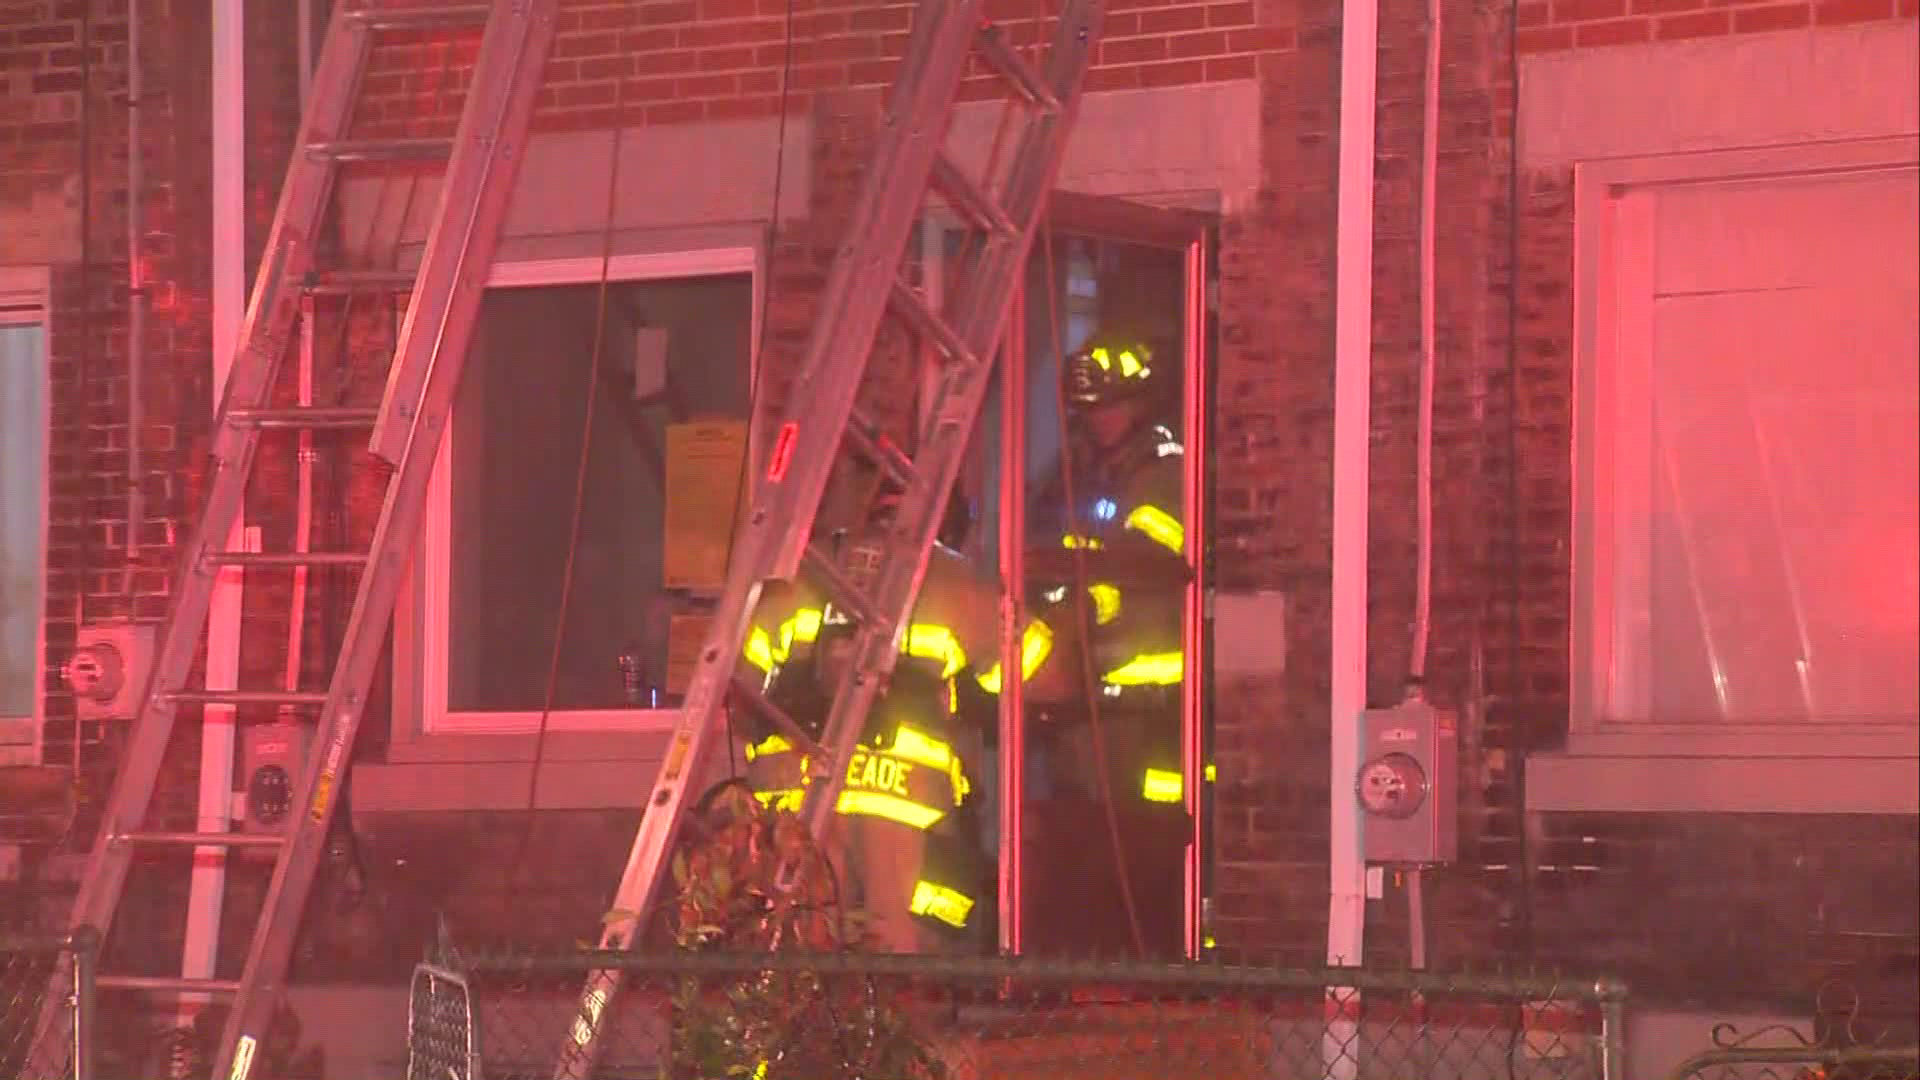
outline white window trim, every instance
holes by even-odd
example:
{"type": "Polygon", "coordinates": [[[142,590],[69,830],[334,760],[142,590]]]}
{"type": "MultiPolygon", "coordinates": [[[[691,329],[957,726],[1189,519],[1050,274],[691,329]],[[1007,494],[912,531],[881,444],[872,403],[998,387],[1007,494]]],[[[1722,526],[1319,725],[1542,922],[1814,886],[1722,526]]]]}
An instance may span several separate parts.
{"type": "MultiPolygon", "coordinates": [[[[40,501],[41,550],[44,556],[35,596],[36,624],[32,708],[30,716],[0,716],[0,725],[26,726],[32,735],[23,758],[17,743],[0,750],[0,764],[37,765],[43,761],[44,747],[47,642],[45,614],[49,584],[45,561],[50,536],[52,400],[50,392],[42,422],[41,468],[48,481],[48,496],[40,501]]],[[[50,270],[43,266],[0,266],[0,325],[40,325],[45,349],[42,361],[50,363],[53,337],[50,270]]]]}
{"type": "MultiPolygon", "coordinates": [[[[428,503],[410,585],[403,597],[395,634],[395,744],[449,736],[529,736],[540,730],[539,712],[451,712],[447,705],[451,509],[450,460],[458,425],[448,425],[428,488],[428,503]]],[[[605,273],[615,283],[739,274],[752,275],[750,380],[757,380],[764,265],[763,251],[756,244],[681,251],[617,255],[608,260],[605,273]]],[[[671,709],[554,710],[546,721],[547,732],[662,736],[673,728],[679,711],[671,709]]],[[[603,260],[589,256],[496,262],[487,282],[489,289],[599,283],[603,260]]],[[[758,426],[750,434],[749,454],[757,456],[758,426]]]]}
{"type": "Polygon", "coordinates": [[[1572,542],[1571,711],[1567,752],[1534,756],[1528,763],[1528,806],[1538,810],[1920,813],[1920,727],[1897,725],[1840,729],[1814,725],[1722,728],[1608,723],[1599,716],[1607,673],[1613,670],[1612,568],[1608,563],[1609,506],[1597,496],[1611,486],[1607,469],[1616,432],[1600,418],[1613,416],[1620,371],[1645,367],[1620,360],[1625,351],[1650,349],[1651,222],[1629,196],[1664,186],[1912,169],[1920,162],[1920,138],[1904,136],[1590,161],[1575,165],[1575,302],[1572,542]]]}

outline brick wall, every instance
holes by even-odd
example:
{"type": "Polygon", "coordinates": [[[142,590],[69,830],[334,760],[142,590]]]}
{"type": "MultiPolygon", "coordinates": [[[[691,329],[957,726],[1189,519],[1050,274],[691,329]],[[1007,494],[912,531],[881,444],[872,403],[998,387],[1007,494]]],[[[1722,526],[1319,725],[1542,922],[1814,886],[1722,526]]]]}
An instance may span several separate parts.
{"type": "MultiPolygon", "coordinates": [[[[1521,176],[1518,262],[1509,259],[1511,81],[1507,10],[1447,0],[1443,85],[1432,697],[1466,712],[1464,857],[1429,888],[1435,964],[1521,955],[1631,974],[1652,997],[1727,999],[1745,982],[1792,982],[1865,933],[1910,943],[1913,917],[1889,903],[1884,874],[1912,876],[1912,823],[1895,821],[1556,815],[1523,830],[1516,804],[1523,753],[1557,743],[1566,726],[1572,208],[1565,174],[1521,176]],[[1804,942],[1756,967],[1755,952],[1806,928],[1804,942]]],[[[1326,899],[1328,585],[1331,568],[1332,293],[1339,15],[1336,1],[1146,5],[1118,1],[1094,81],[1101,88],[1258,76],[1261,86],[1262,192],[1222,224],[1216,561],[1221,586],[1289,591],[1287,675],[1218,684],[1218,940],[1233,959],[1313,961],[1324,951],[1326,899]]],[[[1417,0],[1385,0],[1382,17],[1376,285],[1370,695],[1391,701],[1406,670],[1412,599],[1413,407],[1419,369],[1415,248],[1424,6],[1417,0]]],[[[774,109],[784,5],[647,0],[630,26],[625,4],[570,4],[539,123],[545,129],[725,118],[774,109]]],[[[155,336],[151,402],[156,471],[170,470],[148,505],[157,520],[197,493],[196,450],[205,433],[205,227],[187,209],[203,205],[205,85],[182,73],[206,61],[200,15],[170,17],[178,0],[140,0],[154,11],[152,47],[176,59],[166,99],[151,106],[154,196],[155,336]]],[[[769,359],[776,370],[797,357],[868,146],[887,58],[898,53],[904,6],[797,4],[793,108],[813,118],[812,205],[804,219],[782,225],[771,278],[769,359]]],[[[92,322],[97,355],[83,384],[72,330],[57,343],[56,620],[69,618],[83,521],[92,525],[98,603],[118,588],[114,417],[124,414],[121,333],[106,319],[92,322]]],[[[13,4],[31,15],[34,41],[10,20],[0,34],[9,94],[0,110],[1,208],[69,190],[73,171],[72,4],[13,4]]],[[[452,816],[401,823],[365,840],[377,867],[372,894],[408,908],[345,935],[423,926],[424,910],[445,902],[422,867],[483,864],[500,821],[452,816]]],[[[446,130],[470,47],[424,36],[378,58],[361,134],[446,130]]],[[[271,67],[293,35],[261,18],[252,35],[262,106],[249,165],[266,178],[285,160],[290,66],[271,67]]],[[[1621,20],[1587,1],[1521,10],[1524,49],[1599,43],[1576,26],[1621,20]]],[[[277,577],[260,573],[249,583],[248,668],[273,672],[285,631],[277,577]]],[[[391,320],[363,305],[344,336],[358,354],[347,393],[369,401],[391,320]]],[[[267,456],[256,515],[271,547],[287,535],[291,458],[267,456]]],[[[342,476],[352,510],[338,526],[363,541],[377,507],[379,472],[360,461],[342,476]]],[[[1398,892],[1369,909],[1370,952],[1397,961],[1405,939],[1398,892]]],[[[101,258],[118,244],[110,213],[116,170],[99,168],[101,258]]],[[[263,181],[251,203],[250,242],[257,249],[274,186],[263,181]]],[[[866,389],[873,404],[903,403],[898,367],[866,389]]],[[[485,926],[494,882],[474,880],[464,909],[485,926]]],[[[95,275],[102,312],[117,304],[111,268],[95,275]]],[[[71,250],[58,304],[78,304],[71,250]]],[[[95,81],[112,86],[109,35],[95,81]]],[[[340,311],[328,312],[321,341],[340,333],[340,311]]]]}
{"type": "MultiPolygon", "coordinates": [[[[770,114],[777,109],[783,68],[786,64],[786,0],[648,0],[631,4],[596,0],[566,0],[536,123],[545,130],[609,125],[622,94],[627,122],[668,123],[770,114]]],[[[1121,0],[1113,5],[1089,84],[1092,89],[1168,86],[1251,77],[1259,54],[1291,47],[1291,28],[1257,18],[1252,0],[1121,0]]],[[[800,108],[816,93],[891,84],[907,39],[911,4],[850,0],[794,0],[790,98],[800,108]]],[[[441,71],[471,62],[471,44],[445,45],[445,37],[424,33],[379,58],[367,79],[369,133],[416,131],[437,116],[447,123],[457,112],[458,96],[443,94],[441,71]]],[[[1003,0],[988,6],[990,15],[1017,46],[1031,47],[1046,30],[1032,14],[1041,5],[1003,0]]],[[[969,97],[999,94],[996,81],[981,69],[968,81],[969,97]]]]}
{"type": "MultiPolygon", "coordinates": [[[[195,64],[197,41],[185,35],[177,0],[143,0],[142,64],[149,80],[143,101],[144,225],[139,251],[150,281],[141,382],[146,421],[138,433],[128,429],[127,52],[127,1],[93,3],[90,20],[76,0],[43,0],[0,7],[0,259],[54,267],[52,309],[53,456],[48,609],[48,760],[70,761],[74,735],[70,701],[58,691],[58,666],[71,646],[77,618],[152,617],[164,612],[172,530],[181,510],[187,461],[182,432],[195,421],[190,403],[205,399],[205,304],[193,285],[205,278],[204,244],[197,244],[186,199],[197,157],[204,157],[204,110],[184,109],[175,77],[195,64]],[[127,555],[128,442],[141,440],[145,504],[132,561],[127,555]]],[[[117,731],[87,731],[83,756],[100,790],[117,731]]]]}
{"type": "MultiPolygon", "coordinates": [[[[1431,875],[1427,893],[1431,963],[1529,962],[1629,976],[1643,1001],[1725,1008],[1801,1005],[1827,972],[1868,980],[1911,971],[1920,928],[1905,898],[1916,867],[1911,818],[1520,814],[1525,754],[1561,745],[1568,721],[1573,216],[1568,172],[1519,176],[1519,238],[1513,239],[1511,11],[1446,1],[1440,134],[1433,612],[1428,696],[1463,713],[1461,861],[1431,875]],[[1866,870],[1880,859],[1894,885],[1866,870]]],[[[1294,7],[1298,50],[1262,62],[1265,190],[1253,210],[1223,224],[1216,556],[1222,588],[1287,588],[1289,645],[1285,678],[1217,682],[1219,888],[1216,937],[1232,959],[1317,961],[1325,952],[1329,575],[1331,571],[1332,287],[1339,18],[1338,4],[1305,2],[1294,7]]],[[[1413,595],[1415,409],[1418,374],[1417,212],[1424,4],[1384,0],[1380,15],[1368,685],[1372,704],[1394,701],[1407,668],[1413,595]]],[[[1391,877],[1384,900],[1368,903],[1368,958],[1398,963],[1406,957],[1405,893],[1391,877]]],[[[1540,33],[1548,7],[1522,4],[1521,49],[1558,48],[1540,33]]],[[[1590,3],[1552,5],[1553,25],[1621,16],[1590,3]]],[[[1714,7],[1732,32],[1743,9],[1714,7]]]]}
{"type": "Polygon", "coordinates": [[[1805,28],[1914,17],[1920,10],[1917,0],[1797,0],[1785,3],[1741,0],[1519,0],[1519,46],[1526,53],[1805,28]]]}

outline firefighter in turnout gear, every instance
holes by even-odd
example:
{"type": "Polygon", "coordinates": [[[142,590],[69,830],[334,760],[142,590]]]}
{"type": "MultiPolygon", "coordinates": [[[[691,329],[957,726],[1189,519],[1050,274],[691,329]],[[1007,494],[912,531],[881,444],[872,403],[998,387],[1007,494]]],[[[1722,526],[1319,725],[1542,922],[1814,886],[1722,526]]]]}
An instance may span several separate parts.
{"type": "MultiPolygon", "coordinates": [[[[1181,384],[1177,358],[1161,359],[1146,339],[1097,332],[1062,364],[1062,393],[1067,405],[1070,485],[1057,478],[1030,513],[1038,530],[1028,559],[1035,609],[1084,649],[1091,664],[1056,663],[1034,695],[1066,706],[1055,711],[1065,723],[1056,743],[1056,770],[1083,799],[1111,798],[1127,843],[1125,859],[1149,955],[1180,947],[1184,853],[1193,829],[1183,793],[1181,688],[1184,672],[1184,603],[1188,574],[1184,517],[1186,466],[1177,420],[1181,384]],[[1102,739],[1095,741],[1088,694],[1096,695],[1102,739]]],[[[1081,945],[1104,950],[1125,945],[1117,929],[1111,928],[1081,945]]]]}
{"type": "MultiPolygon", "coordinates": [[[[977,725],[961,721],[966,680],[992,695],[998,689],[998,589],[945,544],[935,543],[892,676],[870,711],[859,748],[847,762],[835,838],[844,891],[866,913],[866,931],[875,948],[902,953],[946,950],[979,934],[979,907],[991,878],[975,836],[968,835],[963,810],[972,785],[965,763],[982,746],[977,725]]],[[[761,674],[769,699],[817,738],[852,650],[854,624],[817,592],[797,584],[758,605],[744,660],[761,674]]],[[[797,810],[810,780],[808,764],[784,736],[769,729],[750,732],[746,781],[763,803],[797,810]]],[[[884,535],[892,526],[898,498],[882,497],[861,529],[837,540],[840,565],[858,585],[875,573],[884,535]]],[[[1023,670],[1030,673],[1043,663],[1050,648],[1050,629],[1036,619],[1023,635],[1023,670]]]]}

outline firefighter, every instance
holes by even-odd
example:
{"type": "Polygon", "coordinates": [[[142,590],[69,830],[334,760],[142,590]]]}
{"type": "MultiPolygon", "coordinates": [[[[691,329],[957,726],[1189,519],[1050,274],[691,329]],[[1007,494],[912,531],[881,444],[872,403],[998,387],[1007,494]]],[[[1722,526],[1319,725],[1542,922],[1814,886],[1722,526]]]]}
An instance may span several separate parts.
{"type": "MultiPolygon", "coordinates": [[[[1144,338],[1106,331],[1092,336],[1062,364],[1062,393],[1067,403],[1072,505],[1061,478],[1042,492],[1033,512],[1040,548],[1029,557],[1037,611],[1056,626],[1082,633],[1095,685],[1085,686],[1085,666],[1062,662],[1049,673],[1046,697],[1054,703],[1079,702],[1079,717],[1058,732],[1052,769],[1083,800],[1110,795],[1127,839],[1126,861],[1150,953],[1178,946],[1185,847],[1191,834],[1182,769],[1181,686],[1184,674],[1184,601],[1188,575],[1183,515],[1186,467],[1177,423],[1180,381],[1177,358],[1162,358],[1144,338]],[[1096,695],[1102,740],[1095,741],[1087,693],[1096,695]]],[[[1110,927],[1093,948],[1116,946],[1110,927]]]]}
{"type": "MultiPolygon", "coordinates": [[[[869,712],[858,749],[845,765],[844,787],[836,805],[843,885],[866,914],[866,933],[877,948],[902,953],[945,951],[977,937],[983,921],[977,912],[989,877],[976,839],[964,829],[962,809],[972,788],[964,760],[983,743],[975,729],[961,722],[962,679],[991,694],[998,692],[997,587],[979,577],[954,549],[938,542],[933,549],[890,681],[869,712]]],[[[768,698],[818,738],[853,644],[855,624],[813,589],[796,586],[760,603],[746,648],[746,662],[762,674],[768,698]]],[[[748,748],[747,782],[763,802],[781,809],[798,809],[808,783],[807,764],[784,736],[770,729],[755,732],[748,748]]],[[[869,584],[900,505],[897,497],[882,497],[859,531],[837,541],[839,564],[855,584],[869,584]]],[[[1030,673],[1043,663],[1050,648],[1050,629],[1037,619],[1023,631],[1022,670],[1030,673]]]]}

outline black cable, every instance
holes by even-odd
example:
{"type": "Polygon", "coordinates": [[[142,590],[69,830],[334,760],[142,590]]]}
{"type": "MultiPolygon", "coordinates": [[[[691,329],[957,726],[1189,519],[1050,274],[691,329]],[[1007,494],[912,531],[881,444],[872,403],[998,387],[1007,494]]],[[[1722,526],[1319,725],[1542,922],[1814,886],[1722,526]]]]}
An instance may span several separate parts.
{"type": "MultiPolygon", "coordinates": [[[[537,810],[537,786],[554,706],[585,505],[585,491],[591,460],[591,446],[604,350],[616,202],[619,188],[620,152],[625,129],[619,117],[625,103],[625,77],[616,80],[611,147],[602,229],[601,262],[580,447],[577,463],[567,543],[541,713],[537,725],[526,799],[525,822],[515,857],[509,865],[509,883],[506,892],[509,898],[532,837],[537,810]]],[[[638,5],[628,0],[628,23],[630,28],[638,5]]]]}

